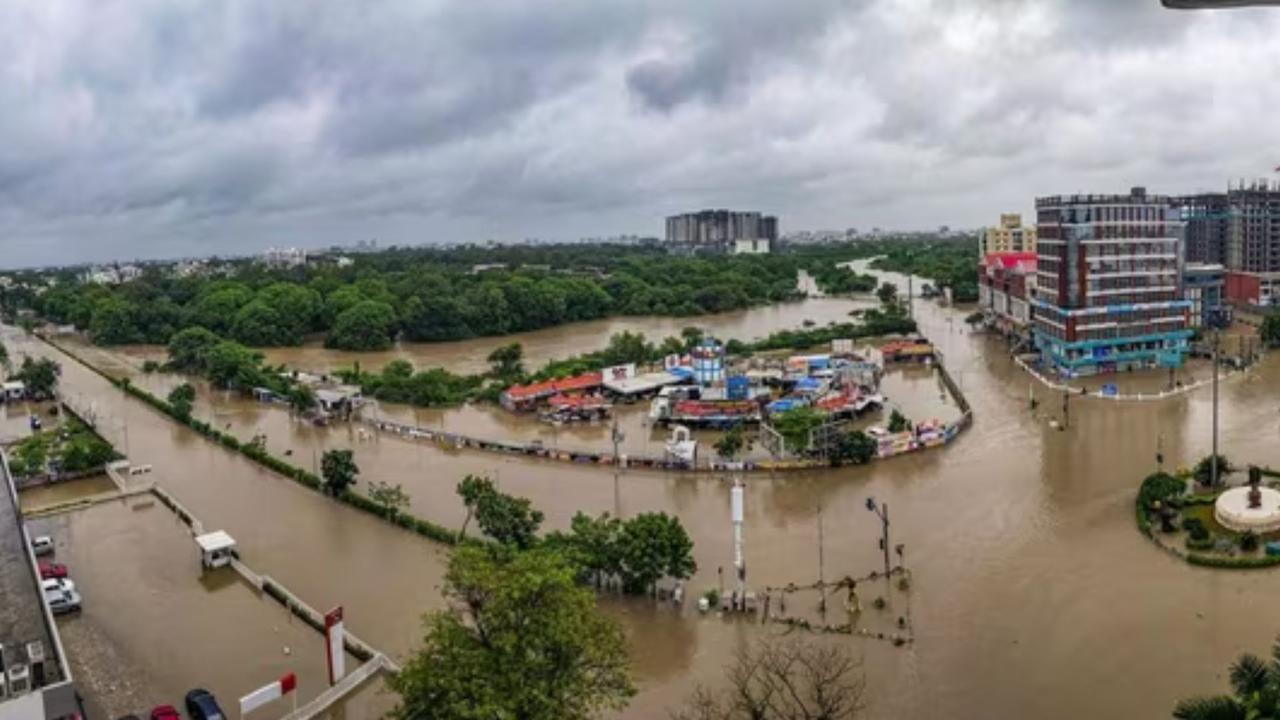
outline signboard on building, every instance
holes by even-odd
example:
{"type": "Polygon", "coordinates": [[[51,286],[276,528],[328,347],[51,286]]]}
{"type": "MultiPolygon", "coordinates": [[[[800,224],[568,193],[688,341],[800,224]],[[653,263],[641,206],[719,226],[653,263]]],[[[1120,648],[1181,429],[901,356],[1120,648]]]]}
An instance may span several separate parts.
{"type": "Polygon", "coordinates": [[[630,379],[636,377],[636,366],[633,362],[626,364],[608,367],[603,370],[603,375],[604,381],[618,381],[630,379]]]}

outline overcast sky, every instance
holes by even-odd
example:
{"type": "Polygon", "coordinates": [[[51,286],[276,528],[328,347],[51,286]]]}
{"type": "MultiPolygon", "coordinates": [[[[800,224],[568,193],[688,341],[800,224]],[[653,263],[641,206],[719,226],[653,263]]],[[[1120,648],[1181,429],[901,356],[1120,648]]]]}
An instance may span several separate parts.
{"type": "Polygon", "coordinates": [[[0,5],[0,266],[252,252],[274,245],[319,246],[368,240],[406,244],[662,233],[664,215],[709,206],[778,213],[782,229],[971,227],[991,222],[1003,210],[1030,211],[1035,194],[1123,190],[1140,183],[1159,193],[1224,188],[1229,179],[1267,177],[1280,161],[1280,8],[1210,12],[1164,11],[1157,0],[531,0],[381,1],[225,0],[10,0],[0,5]]]}

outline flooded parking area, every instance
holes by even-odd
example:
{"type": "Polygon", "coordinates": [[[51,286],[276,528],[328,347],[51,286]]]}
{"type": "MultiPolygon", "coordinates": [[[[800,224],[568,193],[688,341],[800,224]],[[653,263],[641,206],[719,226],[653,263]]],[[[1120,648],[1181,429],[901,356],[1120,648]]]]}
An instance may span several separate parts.
{"type": "MultiPolygon", "coordinates": [[[[59,618],[58,625],[81,693],[109,719],[132,712],[141,716],[161,703],[181,707],[186,691],[199,687],[212,691],[226,711],[235,713],[239,697],[292,671],[297,677],[299,704],[315,697],[328,686],[322,636],[267,597],[261,596],[228,568],[202,573],[195,544],[186,528],[165,507],[148,496],[30,521],[37,531],[55,538],[55,561],[65,565],[83,599],[82,611],[59,618]]],[[[341,709],[347,718],[376,717],[390,707],[390,695],[364,692],[341,709]]],[[[254,713],[255,718],[281,717],[292,705],[286,701],[254,713]]],[[[348,668],[359,662],[348,656],[348,668]]]]}

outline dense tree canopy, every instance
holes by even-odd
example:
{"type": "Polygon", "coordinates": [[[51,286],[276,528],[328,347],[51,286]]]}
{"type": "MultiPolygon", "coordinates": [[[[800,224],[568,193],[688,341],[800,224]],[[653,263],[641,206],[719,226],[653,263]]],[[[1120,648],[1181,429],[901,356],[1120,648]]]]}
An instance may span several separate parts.
{"type": "Polygon", "coordinates": [[[597,608],[593,592],[577,583],[573,566],[557,552],[541,549],[512,553],[464,546],[452,553],[444,591],[451,609],[429,613],[420,650],[391,682],[401,701],[391,715],[402,720],[493,720],[586,720],[625,706],[635,691],[629,675],[625,641],[621,628],[597,608]]]}

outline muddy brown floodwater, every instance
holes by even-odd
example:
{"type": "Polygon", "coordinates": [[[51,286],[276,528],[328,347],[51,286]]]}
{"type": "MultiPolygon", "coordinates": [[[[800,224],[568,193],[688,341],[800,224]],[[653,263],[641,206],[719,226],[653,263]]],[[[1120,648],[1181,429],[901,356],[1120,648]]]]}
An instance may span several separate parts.
{"type": "MultiPolygon", "coordinates": [[[[817,577],[816,509],[824,513],[826,576],[860,574],[879,566],[878,524],[864,506],[867,496],[889,503],[894,543],[902,542],[916,579],[908,610],[914,622],[915,643],[905,648],[853,638],[839,640],[865,659],[873,718],[1165,717],[1181,695],[1225,690],[1224,667],[1241,650],[1264,653],[1280,624],[1273,600],[1280,591],[1280,570],[1239,573],[1194,568],[1155,549],[1133,527],[1133,500],[1137,482],[1153,469],[1161,437],[1167,467],[1188,465],[1210,449],[1211,394],[1207,389],[1159,402],[1119,404],[1095,399],[1072,399],[1068,430],[1053,430],[1062,399],[1033,384],[1013,363],[1002,340],[962,331],[965,311],[918,302],[915,309],[923,330],[940,345],[975,411],[975,426],[948,448],[857,468],[748,478],[745,547],[752,586],[810,582],[817,577]],[[1040,411],[1029,410],[1028,392],[1041,399],[1040,411]]],[[[237,535],[251,564],[284,580],[315,605],[345,603],[351,626],[368,640],[402,656],[414,645],[419,612],[440,605],[438,586],[445,553],[435,546],[310,493],[204,441],[114,390],[105,382],[63,356],[65,389],[94,403],[106,435],[130,440],[134,461],[155,463],[158,478],[198,512],[237,535]]],[[[403,483],[417,514],[455,527],[464,517],[453,486],[467,472],[489,472],[510,492],[528,497],[547,514],[547,526],[564,527],[576,511],[629,514],[660,510],[678,514],[695,541],[699,571],[690,584],[691,595],[717,584],[717,568],[732,566],[727,484],[717,477],[628,472],[434,448],[390,438],[362,442],[347,428],[319,429],[293,424],[282,410],[215,397],[202,397],[203,409],[246,436],[262,430],[273,452],[290,452],[299,465],[324,447],[355,447],[362,479],[403,483]]],[[[624,717],[660,717],[699,683],[714,682],[740,645],[773,630],[737,621],[698,616],[690,601],[683,609],[609,598],[603,602],[627,627],[641,691],[624,717]]],[[[1221,447],[1235,461],[1280,464],[1279,356],[1272,356],[1254,372],[1222,384],[1221,447]]],[[[573,326],[545,332],[559,354],[592,333],[573,326]]],[[[439,357],[484,353],[471,342],[432,346],[439,357]]],[[[60,354],[29,341],[21,349],[60,354]]]]}

